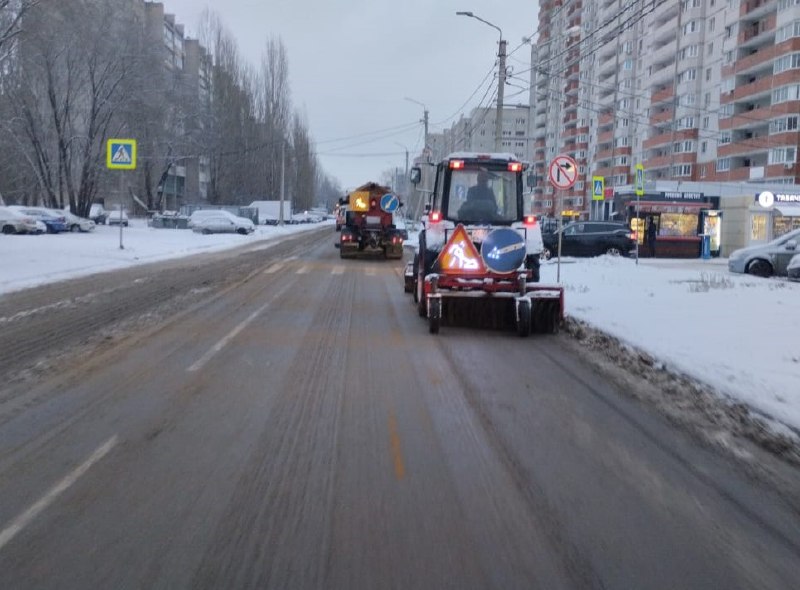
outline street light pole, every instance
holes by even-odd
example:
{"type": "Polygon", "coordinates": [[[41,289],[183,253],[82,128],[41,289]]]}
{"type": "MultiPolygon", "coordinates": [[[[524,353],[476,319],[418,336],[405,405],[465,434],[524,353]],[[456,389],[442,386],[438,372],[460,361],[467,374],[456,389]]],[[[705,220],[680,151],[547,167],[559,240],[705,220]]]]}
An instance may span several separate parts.
{"type": "MultiPolygon", "coordinates": [[[[428,143],[429,116],[429,112],[425,104],[412,98],[405,97],[405,101],[406,100],[419,105],[423,107],[424,111],[423,118],[421,121],[424,125],[424,150],[427,150],[429,148],[428,143]]],[[[429,162],[429,157],[427,157],[427,158],[429,162]]]]}
{"type": "Polygon", "coordinates": [[[472,11],[457,11],[455,15],[465,16],[476,19],[497,30],[500,34],[498,55],[498,88],[496,112],[495,127],[495,150],[498,152],[502,151],[502,131],[504,92],[504,88],[506,81],[506,42],[503,38],[502,30],[497,26],[477,16],[472,11]]]}

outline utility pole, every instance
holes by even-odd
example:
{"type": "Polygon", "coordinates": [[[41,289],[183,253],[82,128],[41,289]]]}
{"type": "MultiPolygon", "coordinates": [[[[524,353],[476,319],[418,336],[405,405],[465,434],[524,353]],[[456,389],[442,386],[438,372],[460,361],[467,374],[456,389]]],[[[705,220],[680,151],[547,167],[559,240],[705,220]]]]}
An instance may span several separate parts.
{"type": "Polygon", "coordinates": [[[281,172],[280,195],[279,220],[279,226],[284,226],[284,211],[285,189],[285,141],[282,142],[281,161],[281,172]]]}
{"type": "Polygon", "coordinates": [[[495,128],[495,148],[496,152],[502,152],[502,134],[504,90],[506,79],[506,41],[501,38],[499,42],[499,54],[498,89],[495,128]]]}

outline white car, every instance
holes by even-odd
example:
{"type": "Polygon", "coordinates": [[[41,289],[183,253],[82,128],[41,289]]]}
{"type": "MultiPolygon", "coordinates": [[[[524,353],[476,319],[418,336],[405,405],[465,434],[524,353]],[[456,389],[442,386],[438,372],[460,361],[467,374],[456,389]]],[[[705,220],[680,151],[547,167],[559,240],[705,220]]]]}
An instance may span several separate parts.
{"type": "Polygon", "coordinates": [[[255,227],[252,221],[243,217],[220,215],[213,216],[203,216],[194,222],[192,226],[193,231],[204,234],[221,233],[238,233],[244,235],[254,232],[255,227]]]}
{"type": "Polygon", "coordinates": [[[126,227],[129,225],[129,219],[125,211],[121,209],[110,211],[106,211],[107,217],[105,223],[110,226],[111,225],[122,225],[126,227]]]}
{"type": "Polygon", "coordinates": [[[250,226],[245,233],[249,233],[255,230],[255,226],[250,219],[234,215],[233,213],[223,209],[204,209],[202,210],[198,210],[192,213],[187,223],[188,227],[193,229],[195,225],[205,218],[212,218],[225,217],[239,225],[250,226]]]}
{"type": "Polygon", "coordinates": [[[67,225],[70,232],[88,232],[94,230],[96,226],[95,222],[90,219],[88,219],[75,215],[68,211],[60,212],[65,216],[67,225]]]}
{"type": "Polygon", "coordinates": [[[21,234],[28,233],[33,234],[44,233],[46,227],[43,223],[40,225],[35,217],[28,215],[7,207],[0,206],[0,231],[4,234],[21,234]]]}

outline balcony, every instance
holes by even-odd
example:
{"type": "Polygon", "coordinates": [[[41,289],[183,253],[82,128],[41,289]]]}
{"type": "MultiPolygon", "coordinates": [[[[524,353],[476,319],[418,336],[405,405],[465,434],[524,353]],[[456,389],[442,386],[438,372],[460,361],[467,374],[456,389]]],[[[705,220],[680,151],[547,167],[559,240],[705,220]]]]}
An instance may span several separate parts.
{"type": "Polygon", "coordinates": [[[665,103],[674,101],[674,86],[669,85],[655,92],[651,96],[651,106],[655,106],[662,103],[665,103]]]}
{"type": "Polygon", "coordinates": [[[800,112],[800,101],[791,101],[768,107],[755,109],[738,114],[731,117],[723,118],[719,120],[719,124],[720,130],[743,129],[761,126],[770,119],[781,115],[794,114],[800,112]]]}
{"type": "MultiPolygon", "coordinates": [[[[755,153],[763,153],[768,151],[768,145],[782,145],[774,136],[771,137],[764,136],[747,139],[735,140],[728,144],[720,145],[717,149],[718,157],[740,156],[755,153]]],[[[797,141],[797,137],[795,133],[790,141],[796,145],[797,141]]]]}
{"type": "Polygon", "coordinates": [[[642,149],[647,150],[662,146],[668,145],[671,143],[691,139],[697,139],[698,135],[698,129],[689,129],[672,132],[666,132],[644,140],[642,149]]]}
{"type": "Polygon", "coordinates": [[[697,161],[697,154],[694,152],[689,152],[687,153],[673,154],[648,158],[645,161],[645,167],[648,169],[662,168],[680,164],[695,164],[697,161]]]}
{"type": "Polygon", "coordinates": [[[609,160],[614,157],[615,153],[613,149],[609,147],[609,149],[600,150],[596,153],[595,157],[595,161],[602,162],[600,161],[609,160]]]}
{"type": "Polygon", "coordinates": [[[614,119],[614,112],[608,112],[604,113],[601,113],[598,118],[598,126],[602,127],[613,123],[614,119]]]}
{"type": "Polygon", "coordinates": [[[774,13],[765,19],[749,25],[741,24],[742,28],[737,37],[738,45],[741,48],[755,45],[764,44],[768,41],[769,37],[773,36],[776,28],[776,15],[774,13]]]}
{"type": "Polygon", "coordinates": [[[750,0],[743,3],[740,8],[740,17],[745,17],[749,20],[760,18],[776,10],[777,4],[776,0],[750,0]]]}
{"type": "Polygon", "coordinates": [[[577,93],[579,89],[579,80],[570,80],[566,85],[563,92],[567,95],[572,95],[577,93]]]}
{"type": "Polygon", "coordinates": [[[774,76],[766,76],[747,84],[742,85],[735,88],[732,94],[722,95],[721,100],[722,103],[734,101],[740,101],[746,98],[754,98],[760,95],[771,95],[772,90],[783,85],[793,83],[800,82],[800,71],[796,70],[789,70],[774,76]]]}
{"type": "Polygon", "coordinates": [[[650,119],[650,123],[655,125],[661,123],[667,122],[673,120],[673,109],[669,108],[657,113],[651,114],[650,119]]]}
{"type": "Polygon", "coordinates": [[[600,133],[598,133],[597,137],[597,141],[599,145],[607,144],[612,142],[614,137],[614,129],[600,133]]]}

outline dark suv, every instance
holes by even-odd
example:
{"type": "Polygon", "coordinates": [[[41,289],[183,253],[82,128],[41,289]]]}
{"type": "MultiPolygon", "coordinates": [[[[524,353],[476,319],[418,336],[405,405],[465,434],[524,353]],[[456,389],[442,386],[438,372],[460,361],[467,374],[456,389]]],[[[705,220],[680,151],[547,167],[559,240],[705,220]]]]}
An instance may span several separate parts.
{"type": "MultiPolygon", "coordinates": [[[[562,229],[562,236],[561,253],[565,256],[595,256],[606,254],[626,256],[635,249],[635,242],[630,228],[625,224],[620,222],[600,221],[579,221],[566,224],[562,229]]],[[[544,248],[544,257],[549,258],[557,255],[559,232],[543,234],[544,248]]]]}

